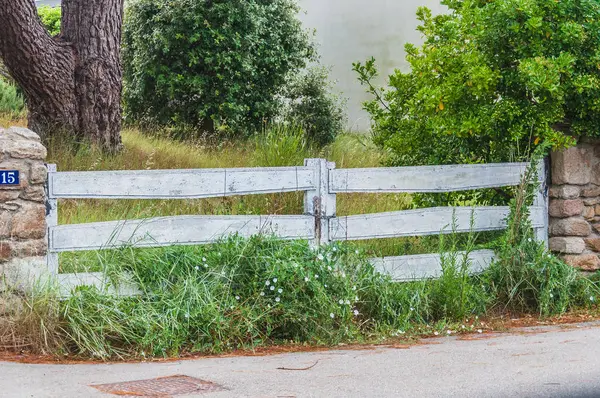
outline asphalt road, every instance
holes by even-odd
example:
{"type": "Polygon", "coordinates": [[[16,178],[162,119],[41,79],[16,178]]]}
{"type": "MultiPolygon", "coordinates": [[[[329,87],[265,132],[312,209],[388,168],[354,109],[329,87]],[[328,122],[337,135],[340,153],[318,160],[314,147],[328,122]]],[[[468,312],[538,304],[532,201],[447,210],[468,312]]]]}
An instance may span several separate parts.
{"type": "Polygon", "coordinates": [[[520,329],[510,333],[471,335],[469,340],[454,336],[435,339],[407,348],[389,348],[377,347],[359,350],[340,350],[255,357],[226,357],[159,363],[81,365],[35,365],[0,362],[0,397],[109,397],[89,385],[137,380],[176,375],[186,375],[221,384],[225,391],[205,393],[206,397],[597,397],[600,397],[600,322],[549,328],[520,329]],[[297,369],[311,367],[305,370],[282,370],[281,367],[297,369]]]}

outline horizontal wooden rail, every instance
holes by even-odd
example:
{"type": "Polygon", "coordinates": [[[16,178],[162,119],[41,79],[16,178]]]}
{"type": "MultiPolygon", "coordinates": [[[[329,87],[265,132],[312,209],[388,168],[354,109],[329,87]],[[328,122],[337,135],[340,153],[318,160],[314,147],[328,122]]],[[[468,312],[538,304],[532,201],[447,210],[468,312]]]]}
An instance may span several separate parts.
{"type": "Polygon", "coordinates": [[[136,220],[103,222],[83,224],[61,225],[49,228],[49,234],[50,252],[76,251],[107,249],[128,245],[135,247],[155,247],[175,245],[198,245],[212,243],[231,234],[238,234],[244,237],[249,237],[258,234],[272,234],[284,240],[314,239],[314,218],[310,216],[296,215],[298,216],[183,216],[154,218],[145,220],[136,220]]]}
{"type": "Polygon", "coordinates": [[[282,167],[278,168],[250,168],[216,169],[109,171],[71,172],[49,172],[49,199],[72,198],[109,199],[185,199],[219,197],[238,195],[261,194],[310,190],[315,188],[315,168],[303,167],[282,167]]]}
{"type": "MultiPolygon", "coordinates": [[[[330,220],[330,238],[335,241],[352,240],[363,240],[367,239],[433,235],[443,233],[452,233],[453,216],[456,222],[456,232],[460,233],[473,231],[478,232],[500,230],[506,228],[506,219],[509,213],[509,207],[476,207],[472,208],[466,207],[440,207],[394,212],[359,215],[340,217],[330,220]],[[473,217],[473,225],[470,224],[473,217]]],[[[531,214],[533,228],[545,226],[545,207],[531,207],[531,214]]]]}
{"type": "Polygon", "coordinates": [[[330,185],[332,193],[353,193],[357,192],[374,193],[420,193],[438,193],[510,186],[518,185],[528,163],[499,163],[492,164],[454,165],[381,168],[345,169],[335,169],[330,172],[330,185]]]}
{"type": "MultiPolygon", "coordinates": [[[[371,262],[380,273],[389,274],[394,281],[401,282],[414,281],[432,278],[439,278],[442,274],[442,255],[438,254],[426,254],[419,255],[377,258],[371,259],[371,262]]],[[[471,252],[468,257],[470,274],[482,272],[491,264],[495,256],[493,250],[480,250],[471,252]]],[[[466,253],[460,252],[456,254],[458,261],[457,267],[461,265],[460,261],[466,253]]],[[[449,254],[444,255],[449,257],[449,254]]]]}
{"type": "Polygon", "coordinates": [[[127,275],[128,278],[121,280],[117,286],[114,286],[104,272],[93,272],[91,273],[81,273],[57,274],[56,279],[58,283],[58,287],[59,297],[64,298],[68,298],[72,293],[74,289],[80,286],[92,286],[103,292],[123,297],[127,297],[139,295],[140,291],[138,287],[131,277],[131,275],[127,275]]]}

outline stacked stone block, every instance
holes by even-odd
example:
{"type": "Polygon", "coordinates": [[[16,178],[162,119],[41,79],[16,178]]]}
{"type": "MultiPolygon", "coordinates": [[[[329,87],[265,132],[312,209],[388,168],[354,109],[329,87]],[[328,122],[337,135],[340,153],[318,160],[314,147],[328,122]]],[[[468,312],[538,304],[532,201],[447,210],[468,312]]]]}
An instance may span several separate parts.
{"type": "Polygon", "coordinates": [[[563,151],[552,153],[551,158],[552,185],[549,190],[550,201],[549,206],[550,223],[549,228],[549,246],[551,250],[561,255],[567,263],[584,271],[600,270],[600,141],[586,140],[573,147],[563,151]]]}
{"type": "Polygon", "coordinates": [[[43,264],[47,247],[46,228],[45,184],[47,176],[47,169],[44,162],[46,155],[46,149],[40,141],[39,136],[27,129],[14,127],[7,129],[0,129],[0,169],[19,170],[20,174],[20,186],[10,186],[0,185],[0,274],[6,273],[10,266],[18,264],[22,266],[24,260],[29,266],[34,263],[38,265],[43,264]]]}

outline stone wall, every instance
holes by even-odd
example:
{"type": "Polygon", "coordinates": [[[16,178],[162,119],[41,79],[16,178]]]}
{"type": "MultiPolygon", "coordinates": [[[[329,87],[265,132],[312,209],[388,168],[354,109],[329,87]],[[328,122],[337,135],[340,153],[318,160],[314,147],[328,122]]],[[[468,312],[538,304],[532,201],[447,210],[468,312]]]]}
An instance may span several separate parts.
{"type": "Polygon", "coordinates": [[[20,170],[20,186],[8,186],[0,185],[0,273],[12,279],[20,280],[24,275],[33,272],[37,273],[45,268],[45,258],[47,246],[46,205],[45,183],[47,176],[47,170],[44,162],[46,155],[46,148],[41,144],[39,136],[27,129],[14,127],[7,129],[0,129],[0,169],[20,170]]]}
{"type": "Polygon", "coordinates": [[[551,154],[551,170],[552,184],[549,190],[550,201],[549,206],[550,223],[549,228],[549,246],[551,250],[561,255],[568,264],[585,271],[594,271],[600,268],[600,140],[584,140],[575,147],[551,154]]]}

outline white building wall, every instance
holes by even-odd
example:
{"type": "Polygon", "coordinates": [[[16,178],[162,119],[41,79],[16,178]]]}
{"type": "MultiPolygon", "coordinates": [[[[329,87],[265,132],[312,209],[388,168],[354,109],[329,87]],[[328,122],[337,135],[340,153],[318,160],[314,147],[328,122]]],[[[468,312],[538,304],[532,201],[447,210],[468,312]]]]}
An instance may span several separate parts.
{"type": "Polygon", "coordinates": [[[407,65],[404,59],[404,44],[407,42],[420,43],[420,33],[415,30],[418,23],[415,14],[418,6],[427,6],[437,14],[444,10],[437,0],[298,0],[304,11],[300,17],[307,28],[316,29],[316,37],[323,64],[332,67],[331,77],[337,81],[337,88],[348,100],[348,120],[349,128],[354,131],[367,131],[369,126],[368,114],[362,110],[361,102],[370,98],[358,82],[355,74],[352,70],[352,63],[358,61],[363,62],[372,56],[376,58],[380,72],[379,83],[383,84],[396,67],[406,71],[407,65]]]}

